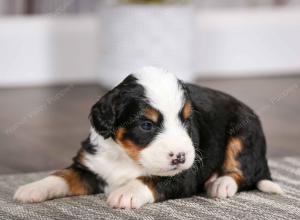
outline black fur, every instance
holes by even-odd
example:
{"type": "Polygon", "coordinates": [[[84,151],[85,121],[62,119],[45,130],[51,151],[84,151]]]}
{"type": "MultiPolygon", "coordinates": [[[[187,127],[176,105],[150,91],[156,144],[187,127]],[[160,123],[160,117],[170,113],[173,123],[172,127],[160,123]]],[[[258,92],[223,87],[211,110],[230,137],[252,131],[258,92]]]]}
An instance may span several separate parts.
{"type": "MultiPolygon", "coordinates": [[[[179,85],[185,90],[185,101],[190,101],[192,104],[192,113],[190,118],[186,121],[182,120],[188,131],[196,149],[196,159],[192,168],[172,177],[160,177],[156,176],[148,177],[143,177],[151,181],[158,195],[157,201],[173,198],[178,198],[190,196],[201,192],[204,188],[205,181],[215,172],[221,173],[227,144],[230,138],[235,137],[240,139],[243,145],[242,151],[237,158],[241,165],[241,170],[245,179],[239,187],[239,190],[246,190],[253,189],[258,181],[264,179],[271,179],[266,157],[266,143],[263,131],[258,117],[249,107],[227,94],[214,90],[190,84],[185,84],[179,81],[179,85]]],[[[124,127],[129,131],[125,134],[125,138],[132,140],[139,146],[144,147],[149,144],[156,134],[162,130],[163,116],[160,116],[159,122],[155,125],[155,129],[149,135],[138,130],[138,122],[145,120],[139,113],[149,105],[147,98],[145,96],[143,87],[137,83],[135,78],[131,75],[115,88],[102,97],[92,108],[90,116],[91,123],[98,133],[105,138],[111,137],[115,138],[114,132],[120,127],[124,127]]],[[[89,153],[95,153],[93,146],[88,143],[84,142],[83,148],[89,153]]],[[[93,175],[91,184],[95,184],[97,179],[93,175]]]]}
{"type": "Polygon", "coordinates": [[[98,146],[93,145],[90,141],[90,136],[89,136],[83,141],[82,141],[81,145],[83,150],[88,153],[91,154],[95,154],[97,151],[98,146]]]}
{"type": "Polygon", "coordinates": [[[244,147],[238,158],[241,165],[241,170],[245,179],[239,187],[239,191],[254,189],[258,180],[267,179],[271,180],[271,178],[266,158],[266,144],[265,139],[259,119],[251,109],[236,99],[224,93],[210,89],[189,84],[185,85],[188,95],[187,99],[191,100],[193,105],[193,113],[188,126],[194,145],[198,152],[193,167],[173,177],[145,177],[154,185],[158,195],[157,201],[162,201],[167,199],[187,197],[204,191],[204,182],[215,172],[221,173],[225,155],[226,145],[230,137],[237,137],[241,139],[244,147]],[[239,125],[243,122],[243,126],[239,125]],[[202,162],[200,158],[201,153],[202,162]]]}
{"type": "Polygon", "coordinates": [[[145,92],[143,87],[136,83],[136,78],[130,74],[126,79],[100,99],[92,108],[90,115],[91,123],[98,133],[102,135],[105,138],[111,137],[115,138],[115,132],[119,127],[126,128],[127,131],[124,138],[133,140],[139,147],[146,147],[155,136],[162,128],[163,116],[160,114],[158,122],[153,122],[153,130],[146,132],[142,131],[139,126],[141,122],[148,120],[143,115],[143,111],[150,106],[145,96],[145,92]]]}
{"type": "Polygon", "coordinates": [[[157,123],[153,122],[153,127],[150,131],[146,131],[142,130],[140,126],[144,121],[148,121],[149,120],[143,117],[137,117],[129,123],[124,126],[125,127],[127,131],[124,136],[125,141],[127,139],[132,141],[138,146],[142,148],[146,147],[155,137],[161,130],[162,128],[162,116],[157,123]]]}
{"type": "Polygon", "coordinates": [[[202,152],[203,164],[200,168],[199,172],[202,178],[202,184],[214,171],[218,171],[223,164],[226,145],[230,137],[237,137],[241,139],[244,147],[238,158],[241,165],[241,170],[245,178],[245,182],[240,186],[239,190],[255,188],[255,184],[262,179],[271,179],[269,170],[267,165],[266,154],[266,145],[263,131],[259,119],[251,109],[231,96],[218,91],[193,85],[187,85],[193,104],[194,113],[192,131],[192,138],[195,143],[199,142],[198,149],[202,152]],[[234,133],[230,133],[236,126],[240,129],[235,129],[234,133]],[[246,119],[248,123],[240,126],[246,119]]]}
{"type": "Polygon", "coordinates": [[[128,123],[137,115],[137,110],[142,103],[135,100],[144,100],[144,90],[141,85],[137,84],[134,76],[130,75],[122,82],[116,87],[101,98],[92,108],[89,117],[92,125],[100,135],[102,135],[105,139],[113,135],[117,128],[124,124],[128,123]]]}

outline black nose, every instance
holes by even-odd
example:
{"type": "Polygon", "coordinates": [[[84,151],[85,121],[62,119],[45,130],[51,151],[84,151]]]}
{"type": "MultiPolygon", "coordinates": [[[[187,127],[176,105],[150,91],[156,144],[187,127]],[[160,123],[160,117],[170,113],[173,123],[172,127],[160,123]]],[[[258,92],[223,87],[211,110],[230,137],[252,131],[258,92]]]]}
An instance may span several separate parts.
{"type": "Polygon", "coordinates": [[[183,152],[181,152],[177,154],[175,159],[172,159],[171,164],[173,165],[177,165],[185,162],[185,153],[183,152]]]}

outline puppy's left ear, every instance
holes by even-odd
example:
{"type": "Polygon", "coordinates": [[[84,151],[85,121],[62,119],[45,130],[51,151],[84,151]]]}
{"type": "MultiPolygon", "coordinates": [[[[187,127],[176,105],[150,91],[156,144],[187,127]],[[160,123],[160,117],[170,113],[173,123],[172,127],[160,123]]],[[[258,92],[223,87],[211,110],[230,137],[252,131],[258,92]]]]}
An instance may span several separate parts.
{"type": "Polygon", "coordinates": [[[105,138],[105,139],[110,137],[113,134],[114,130],[114,125],[116,118],[116,113],[114,109],[114,100],[118,94],[117,89],[114,89],[109,92],[102,97],[98,102],[94,104],[91,110],[89,117],[91,124],[96,131],[105,138]]]}

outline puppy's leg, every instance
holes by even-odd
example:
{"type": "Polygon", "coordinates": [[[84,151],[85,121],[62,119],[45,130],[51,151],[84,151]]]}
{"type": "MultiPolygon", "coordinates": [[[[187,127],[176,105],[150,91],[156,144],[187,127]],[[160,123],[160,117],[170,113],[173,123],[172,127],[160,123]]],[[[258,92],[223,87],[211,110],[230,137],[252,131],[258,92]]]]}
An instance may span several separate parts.
{"type": "Polygon", "coordinates": [[[161,202],[165,200],[185,197],[193,195],[197,192],[197,181],[196,176],[192,176],[192,173],[188,172],[184,174],[179,174],[175,176],[169,177],[160,177],[156,176],[150,177],[140,177],[131,181],[125,185],[109,193],[107,201],[110,206],[116,208],[138,208],[142,206],[147,203],[161,202]]]}
{"type": "Polygon", "coordinates": [[[205,185],[208,196],[214,198],[224,198],[231,197],[236,193],[238,189],[238,185],[234,178],[233,178],[230,176],[225,175],[217,178],[214,181],[208,182],[207,181],[205,185]]]}
{"type": "Polygon", "coordinates": [[[36,202],[40,202],[51,199],[68,196],[72,196],[92,194],[101,192],[104,189],[100,187],[103,186],[103,181],[99,179],[96,175],[87,170],[72,164],[72,166],[66,169],[58,171],[43,179],[35,182],[24,185],[18,188],[14,195],[14,199],[18,201],[27,203],[36,202]]]}
{"type": "Polygon", "coordinates": [[[115,190],[110,193],[107,199],[107,202],[111,207],[116,208],[122,208],[129,209],[138,208],[147,203],[152,203],[155,201],[155,197],[153,192],[149,186],[145,184],[139,179],[134,179],[129,182],[123,186],[115,190]]]}
{"type": "MultiPolygon", "coordinates": [[[[206,188],[208,196],[212,197],[221,198],[231,197],[238,191],[249,190],[257,188],[263,192],[274,193],[282,193],[281,187],[272,181],[265,154],[265,141],[263,135],[259,135],[255,138],[244,135],[243,138],[235,137],[229,138],[226,148],[224,162],[220,174],[220,176],[213,181],[207,181],[206,188]]],[[[257,128],[258,132],[260,130],[258,126],[257,128]]]]}
{"type": "Polygon", "coordinates": [[[24,185],[18,188],[14,195],[14,199],[18,201],[26,203],[41,202],[49,199],[67,196],[69,193],[69,188],[67,182],[62,178],[54,175],[50,175],[50,176],[38,181],[24,185]]]}
{"type": "Polygon", "coordinates": [[[224,198],[231,197],[237,192],[239,188],[244,182],[244,178],[239,159],[241,153],[244,149],[244,146],[240,138],[229,138],[226,148],[224,161],[223,163],[222,170],[219,176],[215,173],[206,181],[205,185],[208,196],[215,198],[224,198]]]}

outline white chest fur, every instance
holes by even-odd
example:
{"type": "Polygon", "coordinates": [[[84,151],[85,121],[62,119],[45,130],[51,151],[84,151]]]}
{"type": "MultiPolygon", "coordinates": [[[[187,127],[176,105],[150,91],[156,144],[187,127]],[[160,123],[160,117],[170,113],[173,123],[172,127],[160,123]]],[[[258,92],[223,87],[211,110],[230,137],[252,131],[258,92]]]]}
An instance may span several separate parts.
{"type": "Polygon", "coordinates": [[[91,132],[90,139],[91,143],[98,146],[97,153],[93,155],[87,154],[84,160],[84,164],[92,171],[97,174],[101,177],[106,181],[108,185],[105,189],[105,193],[109,193],[113,190],[122,185],[126,183],[130,180],[143,175],[144,174],[142,168],[130,159],[127,155],[121,148],[121,147],[110,138],[105,140],[92,129],[91,128],[91,132]]]}

